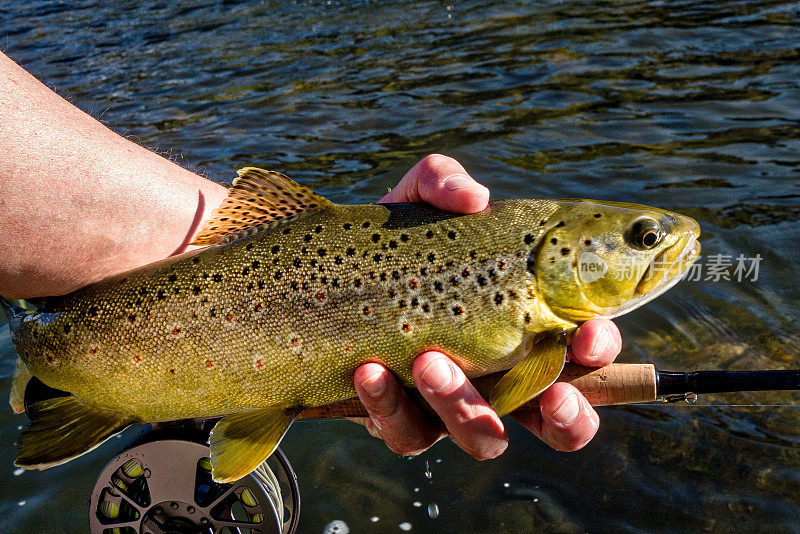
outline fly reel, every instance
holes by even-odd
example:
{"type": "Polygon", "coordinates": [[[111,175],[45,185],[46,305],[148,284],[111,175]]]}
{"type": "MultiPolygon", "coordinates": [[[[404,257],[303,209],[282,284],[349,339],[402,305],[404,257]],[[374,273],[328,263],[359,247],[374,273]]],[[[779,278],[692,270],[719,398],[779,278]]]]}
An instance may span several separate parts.
{"type": "Polygon", "coordinates": [[[89,502],[89,518],[91,534],[291,534],[295,531],[299,517],[300,502],[296,477],[283,453],[279,449],[251,474],[233,483],[220,484],[212,481],[209,451],[204,438],[209,434],[197,429],[206,425],[201,423],[193,428],[177,425],[157,427],[111,461],[99,476],[89,502]]]}

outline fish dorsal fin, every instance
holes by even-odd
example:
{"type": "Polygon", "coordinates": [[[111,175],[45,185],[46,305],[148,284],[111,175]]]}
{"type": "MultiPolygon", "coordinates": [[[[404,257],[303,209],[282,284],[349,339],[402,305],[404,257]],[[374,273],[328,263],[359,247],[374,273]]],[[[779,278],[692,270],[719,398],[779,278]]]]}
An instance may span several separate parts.
{"type": "Polygon", "coordinates": [[[503,416],[515,410],[538,395],[555,382],[564,367],[567,347],[566,338],[566,333],[561,332],[549,336],[537,343],[523,359],[504,375],[496,385],[490,397],[490,402],[499,416],[503,416]]]}
{"type": "Polygon", "coordinates": [[[235,179],[227,197],[192,243],[192,245],[210,245],[227,243],[241,237],[246,237],[273,224],[287,221],[329,205],[330,201],[280,173],[252,167],[248,167],[237,171],[239,176],[235,179]]]}

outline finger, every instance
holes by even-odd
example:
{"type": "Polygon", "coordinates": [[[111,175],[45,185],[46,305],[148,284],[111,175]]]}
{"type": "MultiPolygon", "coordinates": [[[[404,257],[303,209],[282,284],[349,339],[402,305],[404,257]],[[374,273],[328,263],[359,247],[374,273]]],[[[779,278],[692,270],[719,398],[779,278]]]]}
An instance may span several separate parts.
{"type": "Polygon", "coordinates": [[[487,207],[489,198],[489,190],[469,176],[465,169],[455,159],[437,154],[432,154],[424,158],[411,169],[391,192],[383,197],[379,202],[426,202],[442,210],[458,213],[472,213],[481,211],[487,207]]]}
{"type": "Polygon", "coordinates": [[[491,459],[500,455],[507,447],[508,439],[502,422],[494,411],[467,379],[462,370],[443,354],[436,352],[425,352],[416,359],[413,366],[413,375],[419,391],[443,421],[454,443],[479,460],[491,459]]]}
{"type": "Polygon", "coordinates": [[[519,411],[512,414],[515,419],[530,430],[551,447],[560,451],[569,452],[577,450],[585,446],[595,435],[599,427],[599,416],[579,391],[570,384],[561,382],[555,384],[543,393],[540,399],[540,410],[519,411]]]}
{"type": "Polygon", "coordinates": [[[605,319],[592,319],[581,325],[575,333],[571,345],[571,360],[582,365],[598,367],[610,364],[620,352],[622,345],[622,340],[619,330],[612,321],[605,319]]]}
{"type": "Polygon", "coordinates": [[[442,430],[425,417],[418,407],[409,399],[398,382],[385,367],[376,363],[366,363],[357,369],[354,377],[357,394],[370,415],[365,424],[372,435],[382,438],[393,452],[405,455],[414,455],[423,452],[444,435],[442,430]]]}

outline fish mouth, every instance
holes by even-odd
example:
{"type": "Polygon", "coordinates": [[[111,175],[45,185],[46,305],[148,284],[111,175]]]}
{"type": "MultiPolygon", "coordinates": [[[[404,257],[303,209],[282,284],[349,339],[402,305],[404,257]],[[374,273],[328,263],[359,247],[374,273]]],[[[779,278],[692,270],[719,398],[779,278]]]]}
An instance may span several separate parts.
{"type": "Polygon", "coordinates": [[[699,231],[691,235],[686,236],[670,247],[660,252],[650,263],[641,278],[635,290],[636,297],[625,303],[622,307],[603,317],[611,319],[631,311],[656,298],[674,286],[688,274],[689,269],[699,256],[701,247],[698,241],[699,231]]]}

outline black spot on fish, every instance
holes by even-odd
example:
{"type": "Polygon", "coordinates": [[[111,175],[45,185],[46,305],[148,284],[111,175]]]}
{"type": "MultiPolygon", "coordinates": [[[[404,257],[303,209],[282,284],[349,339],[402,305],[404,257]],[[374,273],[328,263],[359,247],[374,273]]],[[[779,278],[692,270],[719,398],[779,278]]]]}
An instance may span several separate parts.
{"type": "Polygon", "coordinates": [[[494,268],[490,268],[487,272],[490,278],[494,279],[495,277],[496,279],[496,271],[494,268]]]}
{"type": "Polygon", "coordinates": [[[564,221],[560,221],[560,222],[556,224],[556,227],[563,227],[565,225],[564,221]]]}
{"type": "Polygon", "coordinates": [[[324,257],[327,253],[327,249],[323,248],[319,248],[317,252],[320,257],[324,257]]]}
{"type": "Polygon", "coordinates": [[[360,278],[356,278],[353,282],[354,287],[359,288],[362,286],[362,279],[360,278]]]}
{"type": "Polygon", "coordinates": [[[402,299],[399,301],[398,302],[398,307],[401,308],[405,308],[407,305],[406,301],[402,299]]]}
{"type": "Polygon", "coordinates": [[[291,228],[284,228],[282,231],[282,232],[284,235],[288,235],[291,231],[291,228]]]}
{"type": "MultiPolygon", "coordinates": [[[[146,288],[143,287],[138,290],[138,294],[142,296],[143,296],[147,295],[148,291],[146,288]]],[[[207,275],[206,276],[207,278],[207,275]]]]}
{"type": "Polygon", "coordinates": [[[570,249],[566,247],[565,247],[561,249],[561,252],[562,256],[565,256],[569,255],[570,251],[570,249]]]}
{"type": "Polygon", "coordinates": [[[487,279],[481,274],[480,273],[477,277],[477,281],[480,286],[482,287],[486,285],[487,283],[487,279]]]}
{"type": "Polygon", "coordinates": [[[346,254],[349,256],[354,256],[356,251],[355,250],[355,249],[351,247],[346,250],[346,254]]]}
{"type": "Polygon", "coordinates": [[[416,307],[419,305],[419,301],[417,297],[413,297],[411,301],[411,305],[412,307],[416,307]]]}
{"type": "Polygon", "coordinates": [[[584,243],[586,246],[590,246],[592,243],[591,239],[586,239],[584,242],[584,243]]]}
{"type": "Polygon", "coordinates": [[[452,309],[454,315],[457,316],[462,315],[464,311],[462,306],[454,306],[452,309]]]}
{"type": "Polygon", "coordinates": [[[274,258],[272,261],[273,265],[278,265],[280,263],[280,259],[278,258],[274,258]]]}
{"type": "Polygon", "coordinates": [[[474,251],[470,251],[469,255],[471,259],[475,260],[477,257],[477,255],[476,251],[472,250],[474,251]]]}
{"type": "Polygon", "coordinates": [[[306,234],[303,239],[305,243],[306,242],[310,242],[312,239],[313,238],[312,235],[308,234],[306,234]]]}
{"type": "Polygon", "coordinates": [[[263,280],[259,280],[261,281],[258,281],[258,288],[259,290],[263,290],[265,287],[265,283],[263,280]]]}
{"type": "Polygon", "coordinates": [[[428,254],[427,258],[429,262],[434,262],[436,258],[436,255],[432,252],[428,254]]]}
{"type": "Polygon", "coordinates": [[[378,253],[373,256],[373,260],[377,263],[379,263],[382,259],[383,258],[382,254],[378,253]]]}
{"type": "Polygon", "coordinates": [[[459,280],[456,276],[452,276],[450,279],[450,281],[451,285],[456,286],[459,284],[459,280]]]}
{"type": "Polygon", "coordinates": [[[599,213],[595,213],[594,216],[594,218],[601,218],[602,215],[599,213]]]}
{"type": "Polygon", "coordinates": [[[340,282],[339,278],[334,278],[331,283],[332,287],[336,288],[340,287],[340,282]]]}
{"type": "Polygon", "coordinates": [[[362,311],[363,315],[368,316],[372,313],[370,306],[365,305],[364,307],[363,305],[362,311]]]}
{"type": "Polygon", "coordinates": [[[283,274],[282,271],[275,271],[274,275],[273,273],[273,277],[275,280],[279,280],[281,279],[283,274]]]}
{"type": "Polygon", "coordinates": [[[350,230],[352,228],[352,224],[350,223],[345,223],[343,226],[344,229],[346,230],[350,230]]]}
{"type": "Polygon", "coordinates": [[[311,281],[315,281],[317,279],[317,275],[315,273],[311,273],[309,276],[309,278],[311,281]]]}
{"type": "Polygon", "coordinates": [[[508,292],[509,298],[514,299],[516,299],[518,296],[516,292],[512,290],[508,290],[508,292]]]}
{"type": "Polygon", "coordinates": [[[530,324],[531,322],[531,314],[528,312],[526,312],[524,316],[524,323],[526,324],[530,324]]]}
{"type": "Polygon", "coordinates": [[[501,305],[504,299],[504,297],[501,292],[500,294],[499,292],[495,294],[494,299],[495,304],[499,306],[500,305],[501,305]]]}
{"type": "Polygon", "coordinates": [[[196,295],[200,294],[201,290],[201,286],[197,285],[194,285],[192,289],[193,294],[196,295]]]}
{"type": "Polygon", "coordinates": [[[254,260],[251,265],[254,270],[259,268],[260,267],[260,263],[258,260],[254,260]]]}
{"type": "Polygon", "coordinates": [[[303,246],[301,250],[301,253],[305,255],[307,255],[309,253],[309,249],[305,246],[303,246]]]}
{"type": "Polygon", "coordinates": [[[156,295],[157,299],[162,300],[165,298],[165,293],[163,290],[159,290],[156,295]]]}
{"type": "Polygon", "coordinates": [[[363,228],[368,228],[370,226],[370,222],[369,221],[365,221],[362,225],[363,228]]]}
{"type": "Polygon", "coordinates": [[[404,233],[403,232],[400,236],[401,241],[406,242],[410,239],[408,235],[404,233]]]}
{"type": "Polygon", "coordinates": [[[426,313],[430,312],[430,305],[427,303],[426,303],[422,305],[422,310],[426,313]]]}
{"type": "Polygon", "coordinates": [[[530,245],[534,240],[535,239],[533,235],[531,234],[526,234],[524,238],[524,240],[525,244],[530,245]]]}
{"type": "Polygon", "coordinates": [[[320,233],[322,231],[323,227],[321,225],[317,225],[314,229],[315,233],[320,233]]]}
{"type": "Polygon", "coordinates": [[[406,333],[407,333],[411,332],[412,328],[410,324],[408,323],[403,323],[401,327],[401,330],[406,333]]]}
{"type": "Polygon", "coordinates": [[[246,248],[247,251],[251,251],[253,247],[253,245],[252,243],[248,243],[245,248],[246,248]]]}
{"type": "Polygon", "coordinates": [[[209,312],[210,317],[216,317],[217,313],[216,312],[216,308],[211,308],[209,312]]]}
{"type": "Polygon", "coordinates": [[[394,299],[393,298],[397,295],[397,293],[395,289],[389,289],[388,293],[390,298],[394,299]]]}
{"type": "Polygon", "coordinates": [[[311,260],[310,261],[310,266],[313,267],[317,267],[318,263],[317,260],[313,259],[311,260]]]}
{"type": "Polygon", "coordinates": [[[447,235],[449,239],[454,240],[456,239],[456,234],[455,232],[451,230],[452,231],[448,231],[447,235]]]}
{"type": "Polygon", "coordinates": [[[397,270],[393,270],[395,271],[392,271],[391,275],[394,280],[399,280],[400,278],[400,274],[397,270]]]}
{"type": "Polygon", "coordinates": [[[553,238],[550,240],[551,244],[556,245],[558,242],[557,238],[553,238]]]}
{"type": "Polygon", "coordinates": [[[297,291],[299,290],[299,285],[298,283],[293,281],[294,282],[291,282],[290,286],[292,290],[297,291]]]}
{"type": "Polygon", "coordinates": [[[250,270],[250,268],[248,267],[244,267],[242,270],[242,275],[245,276],[249,274],[250,270]]]}
{"type": "Polygon", "coordinates": [[[372,234],[371,238],[374,244],[375,243],[379,242],[379,241],[381,237],[379,233],[375,233],[373,234],[372,234]]]}
{"type": "Polygon", "coordinates": [[[426,237],[429,238],[429,239],[434,237],[434,232],[432,230],[428,230],[426,233],[426,237]]]}
{"type": "Polygon", "coordinates": [[[434,282],[434,287],[437,291],[441,292],[444,291],[443,285],[442,282],[437,280],[437,281],[434,282]]]}
{"type": "Polygon", "coordinates": [[[421,276],[427,276],[428,274],[428,269],[425,267],[421,267],[419,271],[421,276]]]}
{"type": "Polygon", "coordinates": [[[302,290],[306,291],[309,289],[309,285],[308,282],[304,281],[301,284],[301,286],[302,290]]]}
{"type": "Polygon", "coordinates": [[[334,260],[335,264],[340,265],[344,262],[343,261],[342,257],[337,255],[337,256],[334,257],[334,260]]]}
{"type": "Polygon", "coordinates": [[[298,268],[299,268],[302,266],[302,262],[299,258],[295,258],[293,261],[293,265],[298,268]]]}
{"type": "Polygon", "coordinates": [[[397,241],[393,240],[390,240],[388,246],[393,249],[397,248],[398,244],[397,241]]]}
{"type": "Polygon", "coordinates": [[[277,254],[279,252],[280,248],[280,246],[278,245],[274,245],[271,249],[271,253],[273,254],[277,254]]]}
{"type": "Polygon", "coordinates": [[[381,274],[380,272],[379,279],[383,282],[385,282],[387,279],[387,273],[383,272],[381,274]]]}
{"type": "Polygon", "coordinates": [[[71,325],[69,324],[65,324],[63,328],[64,334],[69,334],[69,333],[71,330],[71,325]]]}
{"type": "Polygon", "coordinates": [[[463,278],[467,278],[469,277],[471,273],[469,269],[468,268],[464,268],[461,274],[463,278]]]}
{"type": "Polygon", "coordinates": [[[200,263],[200,258],[196,256],[191,259],[192,263],[195,264],[195,265],[200,263]]]}

